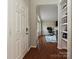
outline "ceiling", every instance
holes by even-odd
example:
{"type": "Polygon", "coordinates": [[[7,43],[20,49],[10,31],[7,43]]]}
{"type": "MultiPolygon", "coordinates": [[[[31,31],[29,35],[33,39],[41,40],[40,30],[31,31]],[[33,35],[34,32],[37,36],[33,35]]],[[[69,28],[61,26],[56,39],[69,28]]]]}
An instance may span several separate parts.
{"type": "Polygon", "coordinates": [[[51,20],[56,21],[58,17],[58,9],[57,5],[42,5],[38,6],[38,10],[37,8],[38,12],[38,16],[40,16],[41,20],[45,21],[46,20],[51,20]]]}

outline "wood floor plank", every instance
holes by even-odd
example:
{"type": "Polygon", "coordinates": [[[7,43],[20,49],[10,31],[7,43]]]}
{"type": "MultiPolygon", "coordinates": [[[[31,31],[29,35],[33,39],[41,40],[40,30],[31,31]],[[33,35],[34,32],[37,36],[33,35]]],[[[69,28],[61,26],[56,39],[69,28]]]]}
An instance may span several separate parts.
{"type": "Polygon", "coordinates": [[[59,50],[57,48],[57,43],[47,43],[45,40],[44,36],[41,36],[38,38],[39,42],[38,47],[36,48],[31,48],[29,52],[25,55],[23,59],[67,59],[67,54],[64,58],[63,56],[65,56],[63,54],[59,54],[59,50]]]}

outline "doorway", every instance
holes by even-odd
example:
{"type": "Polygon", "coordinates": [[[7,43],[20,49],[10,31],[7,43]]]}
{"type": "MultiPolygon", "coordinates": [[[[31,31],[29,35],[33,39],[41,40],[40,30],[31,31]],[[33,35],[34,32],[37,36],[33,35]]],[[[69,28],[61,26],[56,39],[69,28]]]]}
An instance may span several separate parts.
{"type": "Polygon", "coordinates": [[[54,5],[41,5],[37,6],[36,10],[37,18],[37,35],[38,37],[43,36],[44,36],[46,42],[49,43],[57,43],[58,39],[58,7],[55,3],[54,5]]]}

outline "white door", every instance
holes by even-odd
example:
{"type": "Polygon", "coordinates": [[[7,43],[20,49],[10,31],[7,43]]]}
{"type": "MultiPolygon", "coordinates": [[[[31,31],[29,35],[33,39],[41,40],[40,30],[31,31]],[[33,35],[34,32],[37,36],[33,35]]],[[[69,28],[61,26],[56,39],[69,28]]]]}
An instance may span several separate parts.
{"type": "Polygon", "coordinates": [[[26,54],[24,53],[28,51],[28,47],[29,43],[28,44],[29,40],[28,42],[29,38],[29,28],[28,15],[28,8],[22,8],[22,12],[23,11],[21,16],[22,18],[22,33],[23,41],[22,39],[23,43],[22,41],[23,45],[22,44],[23,49],[21,50],[23,50],[23,54],[26,54]]]}
{"type": "Polygon", "coordinates": [[[27,51],[28,49],[28,42],[29,36],[29,32],[28,29],[29,31],[29,27],[28,23],[29,25],[28,20],[28,8],[25,7],[28,7],[23,4],[22,5],[16,2],[16,38],[17,36],[16,41],[16,59],[22,59],[27,51]]]}

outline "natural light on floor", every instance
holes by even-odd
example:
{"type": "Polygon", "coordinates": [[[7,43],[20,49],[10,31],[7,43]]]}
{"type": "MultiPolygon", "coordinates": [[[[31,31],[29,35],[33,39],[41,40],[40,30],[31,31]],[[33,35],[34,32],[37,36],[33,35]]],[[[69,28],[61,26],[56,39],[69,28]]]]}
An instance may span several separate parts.
{"type": "Polygon", "coordinates": [[[56,42],[56,35],[52,35],[54,36],[45,36],[46,42],[56,42]]]}

